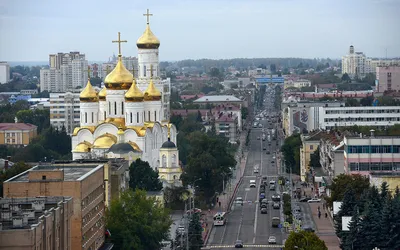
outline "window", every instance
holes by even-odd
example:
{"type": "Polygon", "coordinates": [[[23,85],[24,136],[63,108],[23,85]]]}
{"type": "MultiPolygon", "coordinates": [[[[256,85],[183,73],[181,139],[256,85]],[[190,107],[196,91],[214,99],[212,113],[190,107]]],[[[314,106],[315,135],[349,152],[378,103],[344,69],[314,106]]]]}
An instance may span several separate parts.
{"type": "Polygon", "coordinates": [[[143,69],[143,76],[146,77],[146,66],[144,64],[143,69]]]}
{"type": "Polygon", "coordinates": [[[42,177],[42,180],[46,180],[46,176],[44,174],[42,177]]]}
{"type": "Polygon", "coordinates": [[[158,120],[157,119],[157,113],[158,112],[154,111],[154,121],[158,120]]]}
{"type": "Polygon", "coordinates": [[[151,114],[149,110],[148,113],[148,121],[151,121],[151,115],[149,114],[151,114]]]}
{"type": "Polygon", "coordinates": [[[121,106],[121,114],[124,114],[124,104],[122,101],[121,106]]]}
{"type": "Polygon", "coordinates": [[[87,112],[85,112],[85,123],[87,123],[87,112]]]}
{"type": "Polygon", "coordinates": [[[167,167],[167,160],[166,155],[162,155],[162,167],[165,168],[167,167]]]}
{"type": "Polygon", "coordinates": [[[106,118],[106,111],[104,111],[104,121],[106,118]]]}
{"type": "Polygon", "coordinates": [[[310,145],[310,150],[313,150],[313,145],[310,145]]]}
{"type": "Polygon", "coordinates": [[[109,105],[109,114],[111,114],[111,103],[109,101],[108,105],[109,103],[108,107],[109,105]]]}
{"type": "Polygon", "coordinates": [[[116,116],[117,114],[117,105],[115,101],[114,103],[114,112],[116,116]]]}
{"type": "Polygon", "coordinates": [[[139,122],[139,112],[137,112],[137,120],[136,118],[138,124],[139,122]]]}
{"type": "Polygon", "coordinates": [[[94,113],[92,111],[91,116],[92,124],[94,121],[94,113]]]}
{"type": "Polygon", "coordinates": [[[130,123],[132,123],[132,112],[130,112],[130,123]]]}

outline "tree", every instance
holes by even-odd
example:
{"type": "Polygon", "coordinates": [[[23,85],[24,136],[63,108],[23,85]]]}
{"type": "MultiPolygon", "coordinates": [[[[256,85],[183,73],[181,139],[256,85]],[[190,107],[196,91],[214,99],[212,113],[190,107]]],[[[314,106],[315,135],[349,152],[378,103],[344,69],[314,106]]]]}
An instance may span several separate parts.
{"type": "Polygon", "coordinates": [[[369,183],[369,179],[363,176],[358,174],[350,175],[341,174],[333,179],[332,183],[329,188],[331,191],[331,196],[326,198],[328,204],[331,208],[334,201],[343,201],[345,192],[350,189],[354,191],[358,201],[360,197],[364,190],[368,189],[370,185],[369,183]]]}
{"type": "Polygon", "coordinates": [[[247,118],[248,114],[248,108],[246,107],[241,107],[241,115],[242,113],[241,117],[242,115],[241,119],[245,120],[247,118]]]}
{"type": "Polygon", "coordinates": [[[163,189],[165,206],[166,207],[173,210],[180,210],[184,208],[184,206],[185,202],[184,197],[189,195],[189,191],[184,187],[166,187],[163,189]]]}
{"type": "Polygon", "coordinates": [[[315,168],[319,168],[321,167],[320,160],[320,150],[319,145],[316,150],[310,155],[310,161],[309,163],[310,167],[315,168]]]}
{"type": "Polygon", "coordinates": [[[347,98],[345,104],[346,107],[355,107],[360,105],[360,104],[357,99],[353,98],[347,98]]]}
{"type": "Polygon", "coordinates": [[[318,238],[318,237],[315,233],[311,232],[308,232],[302,231],[298,233],[294,232],[291,232],[285,243],[284,250],[296,250],[300,249],[315,250],[328,250],[327,246],[326,246],[324,241],[318,238]]]}
{"type": "Polygon", "coordinates": [[[190,216],[189,228],[188,237],[190,250],[199,250],[202,248],[203,244],[202,231],[203,231],[202,226],[200,222],[200,218],[199,213],[195,213],[190,216]]]}
{"type": "Polygon", "coordinates": [[[138,159],[134,162],[133,162],[129,168],[129,172],[130,178],[129,183],[129,187],[134,190],[135,189],[142,189],[148,191],[160,191],[162,188],[162,184],[159,178],[158,177],[158,172],[154,171],[150,166],[148,162],[143,161],[140,159],[138,159]]]}
{"type": "Polygon", "coordinates": [[[271,64],[270,66],[270,70],[272,74],[275,74],[276,72],[276,65],[275,64],[271,64]]]}
{"type": "Polygon", "coordinates": [[[284,142],[281,149],[282,152],[285,160],[285,166],[291,168],[293,173],[299,174],[300,172],[300,155],[299,153],[301,142],[300,134],[294,134],[294,135],[287,137],[284,142]]]}
{"type": "Polygon", "coordinates": [[[116,249],[135,249],[139,250],[154,249],[161,249],[161,241],[169,239],[169,230],[172,223],[168,210],[159,205],[153,197],[146,197],[146,192],[143,190],[134,190],[136,191],[128,190],[122,193],[119,199],[113,199],[106,213],[106,218],[107,228],[111,233],[111,241],[116,249]]]}
{"type": "Polygon", "coordinates": [[[362,242],[366,239],[361,238],[360,235],[361,220],[358,206],[356,205],[353,209],[353,213],[352,218],[349,224],[349,228],[350,232],[347,235],[344,242],[342,242],[343,249],[361,249],[362,242]]]}
{"type": "Polygon", "coordinates": [[[347,238],[349,234],[345,231],[342,231],[342,217],[345,216],[352,216],[353,214],[354,208],[357,204],[357,202],[355,196],[354,190],[348,188],[345,192],[341,207],[340,208],[339,212],[334,216],[336,235],[341,239],[342,245],[346,243],[347,238]]]}
{"type": "Polygon", "coordinates": [[[341,80],[344,82],[351,83],[351,79],[347,73],[346,73],[342,75],[341,80]]]}

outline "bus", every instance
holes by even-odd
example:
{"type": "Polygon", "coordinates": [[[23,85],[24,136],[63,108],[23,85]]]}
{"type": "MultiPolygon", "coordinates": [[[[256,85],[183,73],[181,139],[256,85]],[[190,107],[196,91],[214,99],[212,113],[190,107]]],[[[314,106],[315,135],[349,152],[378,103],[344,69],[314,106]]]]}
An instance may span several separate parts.
{"type": "Polygon", "coordinates": [[[225,225],[226,221],[226,213],[224,212],[218,212],[214,215],[213,220],[214,218],[214,226],[221,226],[225,225]]]}

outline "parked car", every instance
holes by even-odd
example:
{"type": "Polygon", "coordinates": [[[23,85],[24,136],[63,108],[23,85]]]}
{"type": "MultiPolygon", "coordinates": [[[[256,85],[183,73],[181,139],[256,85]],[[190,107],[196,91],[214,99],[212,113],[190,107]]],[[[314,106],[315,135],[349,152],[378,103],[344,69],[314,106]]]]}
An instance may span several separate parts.
{"type": "Polygon", "coordinates": [[[312,199],[309,197],[303,197],[299,199],[299,202],[307,202],[312,199]]]}
{"type": "Polygon", "coordinates": [[[277,243],[276,238],[275,236],[270,236],[268,240],[268,243],[271,244],[276,244],[277,243]]]}
{"type": "Polygon", "coordinates": [[[321,202],[321,199],[317,198],[313,198],[307,201],[309,203],[314,203],[321,202]]]}

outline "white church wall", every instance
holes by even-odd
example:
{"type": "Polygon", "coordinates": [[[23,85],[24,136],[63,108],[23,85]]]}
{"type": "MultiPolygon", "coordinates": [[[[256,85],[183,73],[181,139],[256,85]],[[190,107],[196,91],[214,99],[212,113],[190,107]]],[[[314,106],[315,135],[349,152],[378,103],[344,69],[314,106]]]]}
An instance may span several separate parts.
{"type": "Polygon", "coordinates": [[[115,135],[117,135],[118,129],[114,124],[105,123],[100,125],[96,128],[96,129],[94,133],[94,138],[96,138],[102,135],[107,133],[115,135]]]}

